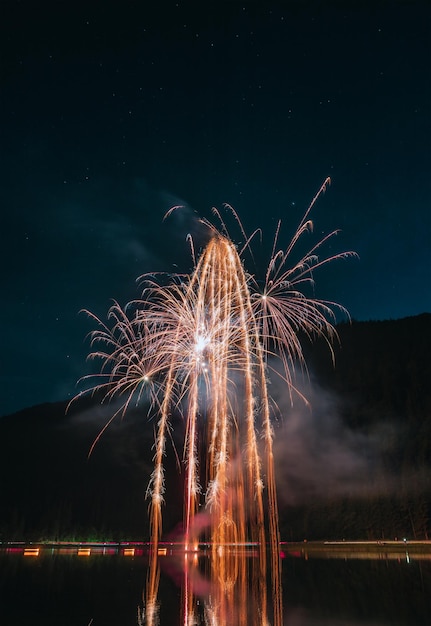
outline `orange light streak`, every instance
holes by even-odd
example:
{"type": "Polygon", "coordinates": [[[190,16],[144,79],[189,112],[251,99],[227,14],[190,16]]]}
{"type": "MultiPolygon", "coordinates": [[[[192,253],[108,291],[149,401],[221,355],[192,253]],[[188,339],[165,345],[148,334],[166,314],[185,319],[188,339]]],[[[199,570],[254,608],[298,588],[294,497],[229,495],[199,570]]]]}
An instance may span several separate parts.
{"type": "Polygon", "coordinates": [[[89,548],[79,548],[77,553],[79,557],[80,556],[90,556],[91,554],[91,549],[89,548]]]}

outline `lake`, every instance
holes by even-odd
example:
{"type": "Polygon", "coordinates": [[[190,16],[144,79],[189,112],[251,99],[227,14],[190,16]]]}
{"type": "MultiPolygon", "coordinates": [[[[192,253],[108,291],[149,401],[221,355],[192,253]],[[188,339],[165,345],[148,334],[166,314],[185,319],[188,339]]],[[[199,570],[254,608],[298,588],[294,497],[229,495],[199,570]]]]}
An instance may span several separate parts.
{"type": "MultiPolygon", "coordinates": [[[[143,599],[146,593],[149,560],[146,548],[139,544],[26,545],[0,545],[0,625],[5,626],[136,626],[149,623],[142,616],[143,599]]],[[[353,551],[348,546],[315,550],[310,546],[288,544],[281,546],[282,580],[282,625],[294,626],[426,626],[431,623],[431,552],[404,547],[353,551]]],[[[273,625],[270,584],[265,592],[261,577],[253,575],[257,559],[253,551],[229,553],[217,570],[219,578],[212,576],[212,588],[209,584],[209,571],[214,571],[211,555],[205,549],[190,555],[168,546],[160,550],[160,580],[156,583],[160,625],[173,626],[185,623],[185,613],[193,613],[196,624],[228,625],[261,626],[265,621],[260,615],[263,604],[268,607],[262,611],[273,625]]]]}

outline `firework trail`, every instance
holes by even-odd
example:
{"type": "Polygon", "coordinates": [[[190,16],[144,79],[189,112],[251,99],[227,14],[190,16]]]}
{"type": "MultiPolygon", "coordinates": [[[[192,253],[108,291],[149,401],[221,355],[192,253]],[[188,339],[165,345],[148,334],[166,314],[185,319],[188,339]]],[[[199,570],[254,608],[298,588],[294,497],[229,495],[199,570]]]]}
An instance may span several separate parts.
{"type": "MultiPolygon", "coordinates": [[[[273,430],[267,382],[271,370],[270,357],[277,356],[282,364],[282,375],[291,396],[295,391],[292,372],[294,363],[304,363],[299,335],[327,337],[329,346],[336,333],[332,323],[337,304],[305,297],[303,288],[313,281],[313,271],[337,258],[353,256],[351,251],[319,259],[320,248],[338,231],[332,232],[321,240],[298,262],[290,266],[292,250],[302,235],[312,229],[310,210],[329,182],[327,178],[308,208],[291,242],[286,249],[278,249],[279,223],[263,286],[245,270],[242,257],[250,248],[251,236],[239,251],[231,239],[219,212],[215,211],[221,228],[201,219],[211,234],[190,275],[174,275],[167,285],[149,275],[141,277],[144,287],[142,297],[123,310],[116,302],[109,310],[107,325],[96,319],[100,327],[91,334],[92,351],[90,358],[101,360],[100,372],[93,381],[92,391],[101,391],[107,400],[122,395],[123,403],[115,416],[143,398],[150,403],[157,417],[154,453],[154,468],[147,490],[150,506],[151,537],[155,555],[162,532],[162,508],[165,492],[164,460],[171,431],[171,416],[178,412],[184,417],[185,431],[182,459],[185,469],[184,504],[184,541],[186,550],[192,549],[202,539],[193,522],[202,506],[211,520],[203,540],[210,542],[215,556],[227,545],[253,541],[260,546],[260,585],[264,584],[266,565],[266,545],[269,544],[274,589],[278,589],[280,581],[278,516],[273,453],[273,430]]],[[[150,597],[158,583],[158,567],[156,563],[149,581],[150,597]]],[[[275,592],[275,621],[281,624],[281,601],[275,592]]]]}

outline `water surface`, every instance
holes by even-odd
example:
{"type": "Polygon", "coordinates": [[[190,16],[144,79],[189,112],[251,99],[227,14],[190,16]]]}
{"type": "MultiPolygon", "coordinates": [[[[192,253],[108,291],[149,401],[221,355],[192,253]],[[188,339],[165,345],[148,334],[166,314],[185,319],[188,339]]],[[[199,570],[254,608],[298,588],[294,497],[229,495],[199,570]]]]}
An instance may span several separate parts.
{"type": "MultiPolygon", "coordinates": [[[[142,608],[149,562],[144,550],[106,546],[102,548],[61,549],[35,548],[25,551],[23,547],[0,551],[0,625],[5,626],[22,626],[27,623],[36,626],[138,626],[138,611],[142,608]]],[[[366,552],[332,551],[315,553],[288,548],[283,550],[282,571],[283,625],[294,626],[425,626],[431,623],[431,560],[429,554],[410,554],[406,552],[366,552]]],[[[174,626],[181,623],[183,575],[180,565],[185,556],[168,552],[160,557],[161,575],[158,591],[161,625],[174,626]]],[[[196,595],[201,623],[204,623],[205,586],[201,585],[196,595]]],[[[204,552],[195,557],[203,580],[210,561],[204,552]]],[[[248,590],[250,601],[257,591],[252,588],[248,590]]],[[[239,615],[244,615],[248,607],[240,607],[239,615]]],[[[255,614],[255,625],[260,626],[260,618],[255,614]]],[[[240,623],[238,615],[232,625],[240,623]]],[[[255,558],[250,553],[246,559],[255,558]]]]}

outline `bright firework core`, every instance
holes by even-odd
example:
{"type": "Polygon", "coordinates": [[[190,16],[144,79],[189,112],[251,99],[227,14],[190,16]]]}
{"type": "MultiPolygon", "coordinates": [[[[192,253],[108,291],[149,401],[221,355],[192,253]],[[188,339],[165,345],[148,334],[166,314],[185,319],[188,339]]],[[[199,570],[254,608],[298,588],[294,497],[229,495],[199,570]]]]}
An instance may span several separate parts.
{"type": "Polygon", "coordinates": [[[148,488],[152,539],[156,547],[162,533],[162,508],[165,490],[164,463],[172,413],[180,411],[185,423],[183,450],[184,480],[184,540],[186,548],[204,540],[212,543],[215,550],[227,544],[253,542],[265,547],[267,542],[278,555],[278,518],[273,453],[273,428],[271,420],[271,403],[268,391],[269,357],[278,357],[282,364],[282,378],[290,395],[294,389],[292,382],[293,363],[302,359],[302,350],[298,335],[334,337],[331,321],[336,304],[305,297],[302,288],[312,281],[312,271],[334,259],[353,255],[347,252],[319,260],[318,250],[335,232],[324,237],[297,263],[289,267],[291,251],[302,234],[311,230],[310,210],[330,180],[326,180],[306,212],[291,242],[286,249],[277,250],[280,224],[277,229],[273,250],[262,289],[244,267],[241,254],[249,248],[251,238],[247,239],[243,249],[239,251],[231,240],[219,213],[215,212],[222,226],[220,230],[203,220],[212,233],[190,276],[177,275],[165,286],[147,276],[142,298],[134,303],[135,314],[131,318],[117,303],[109,311],[110,326],[98,321],[101,327],[92,334],[92,346],[102,344],[103,349],[89,355],[103,362],[94,389],[104,390],[107,400],[119,395],[125,398],[121,411],[142,397],[149,400],[157,420],[153,471],[148,488]]]}

